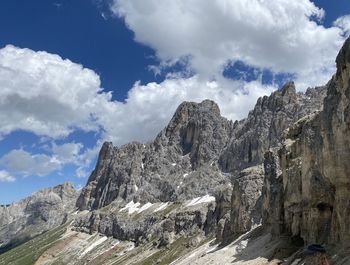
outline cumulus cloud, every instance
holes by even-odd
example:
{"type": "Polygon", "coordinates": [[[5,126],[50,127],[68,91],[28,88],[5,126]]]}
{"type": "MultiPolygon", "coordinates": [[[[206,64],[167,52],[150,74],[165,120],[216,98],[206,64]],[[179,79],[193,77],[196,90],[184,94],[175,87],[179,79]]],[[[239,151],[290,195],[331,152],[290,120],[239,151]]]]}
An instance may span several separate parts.
{"type": "Polygon", "coordinates": [[[241,61],[251,66],[270,70],[275,73],[295,73],[298,85],[302,88],[309,86],[321,85],[328,81],[334,71],[334,59],[343,41],[344,28],[337,26],[327,29],[318,22],[324,17],[325,12],[309,0],[292,1],[286,0],[276,0],[272,1],[254,0],[250,1],[240,0],[203,0],[115,0],[111,8],[114,13],[125,20],[126,24],[135,34],[135,40],[153,48],[162,64],[174,64],[185,57],[190,59],[190,65],[198,74],[207,78],[214,77],[219,78],[229,62],[241,61]]]}
{"type": "Polygon", "coordinates": [[[21,149],[15,149],[4,155],[0,160],[0,164],[6,168],[10,172],[14,174],[19,174],[25,176],[29,176],[33,175],[44,176],[49,174],[52,172],[61,168],[61,163],[56,159],[47,155],[43,154],[32,154],[28,152],[21,149]]]}
{"type": "Polygon", "coordinates": [[[16,180],[15,177],[11,176],[8,172],[4,170],[0,170],[0,182],[14,182],[16,180]]]}
{"type": "Polygon", "coordinates": [[[77,162],[79,158],[80,151],[83,146],[81,143],[77,143],[71,142],[73,143],[67,143],[60,145],[53,143],[52,149],[53,155],[59,162],[63,164],[66,163],[77,163],[77,162]]]}
{"type": "Polygon", "coordinates": [[[222,115],[230,119],[234,120],[243,118],[254,105],[258,97],[271,93],[276,88],[272,86],[264,86],[260,83],[256,81],[250,82],[228,81],[225,83],[219,83],[216,81],[207,81],[201,80],[197,75],[190,78],[178,78],[168,79],[161,83],[149,83],[142,86],[138,81],[129,92],[128,97],[125,103],[115,105],[114,115],[101,117],[106,130],[110,132],[109,137],[113,142],[118,143],[131,141],[136,139],[146,141],[154,138],[159,131],[165,126],[173,114],[179,104],[184,101],[192,101],[199,102],[208,98],[213,100],[218,103],[221,109],[222,115]]]}
{"type": "Polygon", "coordinates": [[[154,49],[160,64],[149,68],[165,71],[175,64],[182,64],[181,73],[169,73],[163,82],[143,84],[138,80],[130,90],[125,101],[113,101],[111,93],[102,90],[99,76],[93,71],[59,56],[42,51],[38,52],[9,45],[0,50],[0,139],[17,130],[32,132],[51,144],[45,153],[31,153],[22,149],[14,149],[0,158],[0,163],[7,171],[0,171],[0,179],[14,180],[13,175],[33,175],[44,176],[61,169],[70,164],[77,166],[76,175],[81,178],[87,175],[103,140],[111,140],[117,146],[134,140],[149,141],[167,124],[179,104],[183,101],[199,102],[208,98],[218,102],[223,116],[233,120],[244,118],[259,97],[268,94],[278,88],[274,85],[265,85],[258,79],[250,82],[226,79],[223,75],[223,70],[238,61],[258,69],[269,69],[273,74],[286,73],[294,75],[300,89],[326,83],[334,71],[334,59],[350,27],[349,16],[342,17],[335,21],[332,28],[325,28],[320,22],[324,16],[324,11],[308,0],[295,1],[279,0],[273,1],[255,0],[251,1],[205,0],[114,0],[111,8],[116,15],[124,19],[127,25],[135,34],[135,40],[154,49]],[[80,143],[71,142],[58,145],[56,139],[63,139],[76,130],[97,132],[100,137],[93,148],[87,149],[80,143]]]}
{"type": "Polygon", "coordinates": [[[346,15],[341,17],[340,17],[333,23],[335,27],[341,28],[346,36],[350,34],[350,15],[346,15]]]}
{"type": "Polygon", "coordinates": [[[81,143],[75,143],[75,142],[58,145],[53,142],[50,148],[46,147],[48,153],[33,153],[20,149],[14,149],[0,158],[0,165],[7,169],[12,174],[26,176],[30,176],[34,175],[39,176],[45,176],[62,169],[65,165],[74,165],[78,167],[77,172],[82,172],[76,176],[80,177],[86,177],[87,172],[83,175],[83,170],[87,168],[91,163],[92,160],[96,155],[98,151],[94,149],[88,149],[83,152],[81,150],[83,146],[81,143]]]}
{"type": "MultiPolygon", "coordinates": [[[[253,107],[257,97],[270,93],[274,88],[270,86],[263,86],[258,82],[244,82],[228,80],[214,81],[208,81],[196,75],[189,78],[185,78],[173,75],[161,83],[150,83],[142,86],[138,81],[131,89],[125,102],[112,101],[111,94],[104,91],[100,86],[99,76],[92,71],[70,61],[46,52],[37,52],[12,46],[7,46],[0,50],[0,117],[0,135],[5,135],[17,130],[23,130],[32,132],[47,140],[65,137],[75,130],[96,131],[101,133],[102,140],[110,140],[119,145],[135,140],[147,141],[152,139],[167,124],[178,105],[183,101],[201,101],[207,98],[213,99],[220,105],[223,115],[232,119],[238,119],[244,117],[249,109],[253,107]]],[[[40,161],[44,166],[36,171],[40,176],[53,171],[69,161],[84,161],[88,163],[97,152],[100,142],[93,149],[85,151],[83,156],[79,154],[83,146],[79,143],[68,143],[58,146],[53,144],[50,157],[44,154],[36,157],[22,150],[15,150],[9,154],[11,171],[31,175],[34,171],[33,164],[40,161]],[[26,163],[21,164],[14,154],[21,156],[26,163]]]]}
{"type": "Polygon", "coordinates": [[[32,132],[38,135],[47,136],[54,138],[64,137],[76,129],[88,130],[99,130],[98,125],[95,121],[94,110],[98,109],[100,105],[103,106],[110,100],[111,95],[108,93],[101,93],[100,82],[99,76],[91,70],[84,68],[80,65],[60,57],[56,55],[45,52],[36,52],[29,49],[22,49],[9,45],[0,50],[0,137],[16,130],[24,130],[32,132]]]}

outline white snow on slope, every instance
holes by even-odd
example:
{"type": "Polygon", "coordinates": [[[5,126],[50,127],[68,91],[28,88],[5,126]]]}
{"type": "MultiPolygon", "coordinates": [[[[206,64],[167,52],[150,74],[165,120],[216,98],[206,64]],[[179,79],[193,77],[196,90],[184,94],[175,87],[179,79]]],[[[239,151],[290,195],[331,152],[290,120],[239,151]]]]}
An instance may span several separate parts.
{"type": "Polygon", "coordinates": [[[145,204],[138,210],[138,213],[140,213],[146,210],[152,206],[153,204],[149,202],[145,204]]]}
{"type": "Polygon", "coordinates": [[[157,212],[163,210],[167,208],[169,204],[169,202],[165,202],[167,203],[161,203],[159,207],[152,212],[157,212]]]}
{"type": "Polygon", "coordinates": [[[92,243],[88,248],[87,247],[84,251],[80,256],[81,257],[83,256],[99,245],[101,244],[108,239],[106,236],[105,236],[92,243]]]}
{"type": "Polygon", "coordinates": [[[135,203],[132,201],[130,201],[126,206],[119,210],[119,212],[121,212],[127,210],[128,210],[128,213],[131,214],[138,211],[139,210],[138,206],[139,208],[140,204],[139,202],[135,203]]]}
{"type": "Polygon", "coordinates": [[[203,203],[207,203],[215,201],[215,197],[214,196],[206,195],[202,197],[198,197],[191,200],[186,206],[187,207],[193,206],[196,205],[203,203]]]}

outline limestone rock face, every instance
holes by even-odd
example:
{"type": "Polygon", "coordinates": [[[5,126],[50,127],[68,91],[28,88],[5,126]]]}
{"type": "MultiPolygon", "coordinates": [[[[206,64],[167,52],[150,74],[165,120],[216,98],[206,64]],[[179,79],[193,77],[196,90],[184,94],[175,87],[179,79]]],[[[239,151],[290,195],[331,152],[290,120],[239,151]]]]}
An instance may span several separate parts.
{"type": "Polygon", "coordinates": [[[92,233],[98,232],[108,236],[112,236],[120,240],[132,241],[138,244],[151,241],[157,242],[160,247],[165,246],[182,236],[188,237],[194,235],[204,235],[211,232],[209,222],[214,207],[213,203],[202,203],[197,205],[189,206],[185,203],[176,202],[171,204],[155,204],[141,212],[130,212],[124,211],[116,204],[112,204],[106,208],[92,211],[75,219],[74,226],[77,231],[92,233]]]}
{"type": "Polygon", "coordinates": [[[271,232],[274,237],[283,233],[283,193],[283,184],[279,159],[276,148],[275,150],[270,150],[265,153],[264,168],[264,174],[265,174],[263,187],[262,190],[262,223],[266,226],[271,228],[271,232]]]}
{"type": "Polygon", "coordinates": [[[233,188],[231,200],[231,205],[230,218],[226,220],[222,238],[223,238],[223,241],[227,241],[238,235],[248,232],[250,230],[261,222],[261,214],[262,196],[261,198],[264,176],[264,171],[262,166],[257,166],[248,168],[240,172],[239,176],[233,180],[233,188]]]}
{"type": "Polygon", "coordinates": [[[294,83],[289,82],[280,90],[275,92],[269,97],[260,98],[255,107],[249,114],[248,118],[238,122],[233,123],[221,117],[219,107],[212,101],[206,100],[201,103],[185,102],[179,106],[169,124],[156,138],[152,143],[144,144],[134,142],[120,147],[115,147],[110,143],[105,143],[102,147],[97,165],[79,199],[76,205],[81,209],[96,209],[106,206],[115,200],[126,201],[134,200],[141,202],[172,201],[189,199],[207,194],[214,194],[223,187],[229,184],[230,180],[223,172],[231,172],[234,176],[247,167],[254,166],[263,163],[263,153],[269,146],[279,146],[283,131],[298,118],[322,108],[322,99],[324,95],[325,88],[308,89],[307,93],[296,93],[294,83]]]}
{"type": "MultiPolygon", "coordinates": [[[[350,194],[350,164],[348,160],[350,153],[350,82],[350,40],[348,38],[336,59],[337,67],[337,73],[327,85],[327,95],[324,101],[324,111],[306,117],[300,120],[289,129],[282,148],[279,152],[282,173],[281,175],[283,184],[282,189],[283,215],[280,219],[284,230],[292,236],[301,238],[306,243],[339,243],[344,246],[349,244],[350,240],[349,220],[350,214],[349,202],[350,194]]],[[[266,200],[266,204],[274,205],[271,193],[270,198],[266,200]]]]}
{"type": "Polygon", "coordinates": [[[75,209],[75,203],[78,196],[78,193],[70,183],[66,183],[52,188],[42,190],[18,202],[4,206],[0,206],[0,245],[5,246],[9,244],[15,244],[33,237],[64,223],[67,219],[67,215],[75,209]]]}
{"type": "Polygon", "coordinates": [[[217,189],[230,183],[229,179],[220,172],[217,165],[217,161],[221,151],[227,144],[232,134],[232,123],[221,116],[219,108],[213,101],[206,100],[201,103],[186,102],[181,104],[167,127],[160,133],[152,143],[144,144],[134,142],[120,147],[113,147],[111,143],[105,143],[102,148],[96,168],[93,172],[77,203],[79,209],[97,209],[105,206],[116,200],[127,201],[134,200],[140,202],[172,201],[190,199],[208,194],[214,194],[217,189]]]}
{"type": "Polygon", "coordinates": [[[152,235],[157,238],[162,238],[161,244],[167,244],[176,238],[181,229],[193,233],[192,227],[206,234],[216,232],[218,241],[226,240],[245,232],[261,222],[262,190],[264,176],[262,165],[264,152],[269,146],[276,147],[281,146],[282,132],[300,116],[312,113],[322,108],[322,99],[326,93],[324,87],[308,89],[306,93],[296,93],[294,83],[289,82],[280,90],[258,100],[254,110],[250,112],[247,119],[233,123],[221,117],[219,108],[213,101],[207,100],[200,103],[185,102],[180,105],[166,128],[161,131],[152,143],[144,144],[133,142],[117,148],[110,143],[105,143],[101,150],[97,164],[79,198],[77,204],[80,210],[89,210],[93,212],[75,222],[75,228],[89,232],[96,231],[119,238],[141,242],[148,239],[147,235],[152,235]],[[148,216],[143,213],[135,221],[117,211],[105,210],[110,205],[122,206],[130,202],[145,204],[149,203],[172,202],[179,203],[206,195],[215,196],[217,202],[209,208],[205,207],[191,213],[187,211],[177,212],[176,216],[166,218],[165,225],[169,228],[170,221],[175,224],[176,229],[168,229],[162,232],[162,218],[155,214],[148,216]]]}
{"type": "Polygon", "coordinates": [[[264,154],[269,148],[276,147],[281,145],[282,137],[283,133],[288,127],[299,119],[318,110],[322,109],[323,103],[323,99],[325,96],[325,87],[314,88],[310,88],[304,93],[296,93],[294,82],[289,82],[284,85],[281,90],[276,91],[269,96],[265,96],[258,99],[257,103],[252,111],[250,111],[247,118],[234,124],[234,132],[229,144],[222,153],[220,157],[219,164],[223,171],[228,172],[238,173],[243,169],[263,163],[264,159],[264,154]]]}

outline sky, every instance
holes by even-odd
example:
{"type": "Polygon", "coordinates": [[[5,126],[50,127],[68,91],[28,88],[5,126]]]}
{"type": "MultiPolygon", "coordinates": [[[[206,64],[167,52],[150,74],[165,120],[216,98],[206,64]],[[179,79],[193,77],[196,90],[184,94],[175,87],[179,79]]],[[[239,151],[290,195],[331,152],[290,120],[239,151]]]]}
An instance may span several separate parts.
{"type": "Polygon", "coordinates": [[[83,187],[95,165],[99,150],[103,141],[111,141],[117,146],[136,140],[144,142],[151,141],[161,129],[165,127],[179,104],[184,100],[199,102],[207,98],[217,101],[223,116],[233,120],[244,118],[260,96],[267,95],[279,88],[287,81],[294,80],[298,90],[303,91],[310,87],[323,85],[330,79],[335,70],[334,60],[342,44],[350,32],[350,2],[346,0],[302,0],[298,1],[286,0],[110,0],[35,0],[1,0],[0,8],[0,204],[12,203],[40,189],[70,181],[78,188],[83,187]]]}

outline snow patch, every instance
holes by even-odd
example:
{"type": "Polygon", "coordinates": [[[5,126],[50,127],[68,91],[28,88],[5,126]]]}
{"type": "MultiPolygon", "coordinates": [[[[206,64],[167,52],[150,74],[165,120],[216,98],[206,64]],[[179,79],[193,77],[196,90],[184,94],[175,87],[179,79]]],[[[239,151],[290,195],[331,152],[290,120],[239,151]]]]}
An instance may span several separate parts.
{"type": "Polygon", "coordinates": [[[215,201],[215,197],[214,196],[206,195],[202,197],[198,197],[191,200],[186,206],[187,207],[197,205],[203,203],[207,203],[215,201]]]}
{"type": "Polygon", "coordinates": [[[141,205],[140,204],[139,202],[135,203],[132,201],[130,201],[126,206],[119,210],[119,212],[123,212],[122,211],[128,210],[128,213],[131,214],[138,211],[139,209],[137,208],[141,205]]]}
{"type": "Polygon", "coordinates": [[[146,210],[152,206],[153,204],[149,202],[145,204],[138,210],[138,213],[140,213],[146,210]]]}
{"type": "Polygon", "coordinates": [[[167,208],[169,204],[169,202],[165,202],[167,203],[161,203],[159,207],[154,210],[153,212],[157,212],[163,210],[167,208]]]}
{"type": "Polygon", "coordinates": [[[141,169],[144,170],[144,165],[142,161],[141,164],[141,169]]]}
{"type": "Polygon", "coordinates": [[[176,166],[177,164],[176,163],[172,163],[172,166],[176,166]]]}
{"type": "Polygon", "coordinates": [[[219,245],[216,245],[206,250],[206,254],[207,254],[216,250],[218,246],[219,245]]]}
{"type": "Polygon", "coordinates": [[[183,173],[183,178],[185,178],[190,174],[186,173],[184,175],[183,173]]]}
{"type": "Polygon", "coordinates": [[[101,244],[108,239],[106,236],[105,236],[92,243],[88,248],[87,247],[84,251],[80,256],[81,257],[85,255],[96,247],[101,244]]]}
{"type": "Polygon", "coordinates": [[[139,188],[138,187],[135,183],[134,185],[134,190],[137,192],[139,188]]]}
{"type": "Polygon", "coordinates": [[[145,204],[140,208],[139,208],[141,204],[139,202],[135,203],[132,201],[130,201],[126,206],[119,210],[119,212],[126,211],[127,209],[129,214],[136,213],[134,212],[140,213],[146,210],[152,206],[153,204],[149,202],[145,204]]]}

